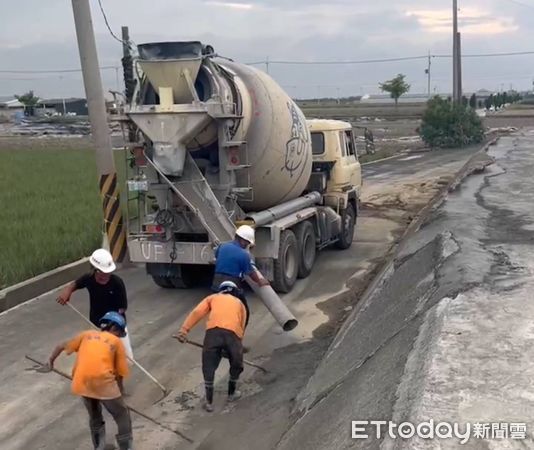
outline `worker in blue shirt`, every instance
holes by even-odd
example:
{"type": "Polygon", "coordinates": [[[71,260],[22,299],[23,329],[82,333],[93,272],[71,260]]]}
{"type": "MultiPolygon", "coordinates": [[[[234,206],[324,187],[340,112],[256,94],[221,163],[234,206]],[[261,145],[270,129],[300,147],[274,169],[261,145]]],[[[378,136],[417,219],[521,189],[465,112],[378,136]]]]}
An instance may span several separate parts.
{"type": "Polygon", "coordinates": [[[252,263],[252,259],[248,250],[250,246],[254,245],[255,239],[255,233],[253,228],[247,225],[244,225],[237,228],[234,240],[220,245],[215,252],[216,261],[215,272],[212,284],[212,289],[217,293],[222,282],[229,281],[235,283],[238,288],[236,295],[244,304],[246,311],[246,316],[245,327],[248,325],[250,314],[248,303],[244,294],[243,287],[244,276],[248,276],[260,287],[269,285],[268,280],[261,276],[252,263]]]}
{"type": "Polygon", "coordinates": [[[212,285],[212,288],[216,293],[221,283],[225,281],[232,281],[242,290],[244,277],[249,275],[251,279],[261,287],[270,284],[267,280],[259,275],[258,271],[254,267],[252,263],[252,259],[248,249],[255,241],[255,233],[253,228],[247,225],[244,225],[237,228],[234,240],[220,245],[216,250],[215,255],[216,259],[215,272],[212,285]]]}

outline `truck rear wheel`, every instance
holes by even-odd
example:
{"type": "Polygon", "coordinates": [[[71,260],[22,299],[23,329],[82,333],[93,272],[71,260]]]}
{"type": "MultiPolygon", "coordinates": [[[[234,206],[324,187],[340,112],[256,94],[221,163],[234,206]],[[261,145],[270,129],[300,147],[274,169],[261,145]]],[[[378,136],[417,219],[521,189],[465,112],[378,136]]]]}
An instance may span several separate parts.
{"type": "Polygon", "coordinates": [[[286,293],[290,291],[294,285],[296,281],[299,269],[299,248],[296,236],[291,230],[284,230],[281,234],[279,247],[278,258],[274,263],[274,274],[273,287],[275,291],[282,293],[286,293]]]}
{"type": "Polygon", "coordinates": [[[172,265],[170,270],[166,268],[161,271],[157,270],[161,273],[151,273],[152,277],[155,284],[163,288],[170,289],[174,288],[183,289],[194,287],[198,282],[198,276],[195,270],[195,265],[183,265],[172,265]]]}
{"type": "Polygon", "coordinates": [[[172,284],[174,288],[181,289],[185,289],[193,287],[198,284],[198,279],[195,270],[196,265],[182,264],[179,267],[179,271],[178,276],[170,278],[172,284]]]}
{"type": "Polygon", "coordinates": [[[299,251],[299,257],[298,278],[305,278],[309,276],[312,271],[316,256],[316,244],[315,231],[312,223],[308,221],[304,221],[295,227],[295,235],[298,243],[299,251]]]}
{"type": "Polygon", "coordinates": [[[338,240],[336,243],[337,248],[344,250],[351,247],[354,236],[354,231],[356,219],[356,215],[354,207],[352,204],[348,204],[346,209],[343,210],[342,215],[342,227],[340,235],[338,240]]]}
{"type": "Polygon", "coordinates": [[[164,288],[169,289],[174,287],[169,277],[156,275],[152,275],[152,278],[155,284],[160,287],[164,288]]]}

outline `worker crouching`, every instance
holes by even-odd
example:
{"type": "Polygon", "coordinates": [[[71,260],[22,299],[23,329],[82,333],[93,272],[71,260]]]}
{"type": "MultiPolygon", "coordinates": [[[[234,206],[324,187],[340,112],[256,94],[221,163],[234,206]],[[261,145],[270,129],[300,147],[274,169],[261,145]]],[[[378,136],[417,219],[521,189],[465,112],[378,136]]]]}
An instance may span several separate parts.
{"type": "Polygon", "coordinates": [[[205,397],[204,409],[209,412],[213,412],[214,376],[223,355],[229,358],[230,366],[228,388],[228,401],[235,401],[242,395],[236,388],[238,379],[243,369],[243,348],[242,341],[246,325],[247,313],[244,304],[240,299],[239,289],[233,281],[226,281],[220,284],[218,293],[208,296],[189,314],[176,337],[182,343],[187,342],[187,334],[203,317],[208,316],[202,354],[202,367],[205,386],[205,397]]]}
{"type": "Polygon", "coordinates": [[[132,450],[132,428],[130,414],[122,396],[123,388],[123,380],[128,374],[128,366],[124,347],[120,339],[125,333],[126,322],[123,316],[116,312],[108,312],[100,320],[101,331],[95,330],[85,331],[69,341],[57,346],[50,357],[48,363],[49,369],[53,368],[55,360],[63,351],[69,354],[76,352],[77,356],[73,370],[72,393],[81,396],[89,415],[89,422],[94,449],[104,449],[106,444],[105,433],[105,424],[102,414],[102,404],[111,415],[117,424],[118,432],[116,439],[120,450],[132,450]]]}

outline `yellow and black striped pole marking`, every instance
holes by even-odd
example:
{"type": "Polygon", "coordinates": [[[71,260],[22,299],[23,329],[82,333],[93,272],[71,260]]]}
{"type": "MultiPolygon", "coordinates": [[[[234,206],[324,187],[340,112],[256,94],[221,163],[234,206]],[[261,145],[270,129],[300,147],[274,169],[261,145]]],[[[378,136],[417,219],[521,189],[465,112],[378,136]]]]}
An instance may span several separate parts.
{"type": "Polygon", "coordinates": [[[120,205],[119,191],[117,179],[117,175],[114,171],[114,173],[102,175],[100,179],[100,190],[103,206],[105,228],[108,239],[111,254],[116,262],[122,262],[126,254],[127,247],[125,230],[123,225],[122,212],[120,205]]]}

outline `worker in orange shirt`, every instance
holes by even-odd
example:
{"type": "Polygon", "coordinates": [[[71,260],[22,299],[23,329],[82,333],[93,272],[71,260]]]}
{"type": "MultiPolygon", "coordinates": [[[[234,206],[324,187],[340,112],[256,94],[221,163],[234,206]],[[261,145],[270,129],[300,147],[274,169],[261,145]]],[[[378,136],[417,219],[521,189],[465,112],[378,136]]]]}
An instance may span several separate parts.
{"type": "Polygon", "coordinates": [[[102,404],[112,416],[118,427],[118,433],[116,439],[120,450],[132,450],[132,427],[129,411],[122,397],[123,387],[123,380],[128,374],[128,367],[125,350],[120,338],[124,336],[126,324],[124,317],[116,312],[108,312],[100,320],[101,331],[95,330],[85,331],[69,341],[57,346],[52,353],[47,364],[49,370],[53,368],[55,360],[63,352],[70,354],[77,351],[77,356],[72,375],[72,392],[82,397],[90,419],[90,428],[94,449],[104,449],[106,444],[105,435],[105,424],[102,414],[102,404]]]}
{"type": "Polygon", "coordinates": [[[242,301],[239,297],[239,288],[233,281],[225,281],[220,284],[218,293],[208,296],[189,314],[176,337],[182,343],[186,342],[188,333],[203,317],[208,316],[202,354],[202,369],[204,378],[206,398],[204,405],[204,409],[209,412],[213,411],[214,376],[224,352],[229,357],[230,367],[230,374],[228,386],[228,401],[234,401],[240,398],[241,394],[236,388],[237,382],[243,369],[243,347],[242,343],[247,317],[247,311],[242,301]]]}

